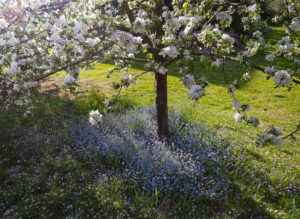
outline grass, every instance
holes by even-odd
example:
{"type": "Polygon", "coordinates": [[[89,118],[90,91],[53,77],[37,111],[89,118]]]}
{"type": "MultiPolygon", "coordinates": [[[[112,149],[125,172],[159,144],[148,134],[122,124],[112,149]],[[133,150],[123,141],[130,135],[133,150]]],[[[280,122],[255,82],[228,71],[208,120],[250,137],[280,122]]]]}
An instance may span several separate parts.
{"type": "MultiPolygon", "coordinates": [[[[108,71],[113,65],[109,63],[96,65],[94,69],[82,70],[79,77],[79,87],[73,95],[61,89],[64,73],[59,73],[51,78],[42,85],[43,95],[37,98],[38,102],[32,111],[32,115],[26,118],[16,109],[0,116],[1,167],[0,172],[0,214],[4,217],[98,217],[144,217],[161,218],[188,215],[196,205],[196,215],[203,215],[209,217],[276,217],[295,218],[300,217],[300,199],[299,195],[300,179],[300,134],[296,134],[297,140],[287,139],[282,147],[271,145],[256,147],[255,140],[258,135],[272,124],[278,126],[287,134],[294,130],[300,117],[300,90],[299,86],[289,91],[285,88],[274,89],[274,83],[272,79],[268,81],[263,73],[250,68],[251,76],[250,81],[239,81],[236,93],[238,99],[245,103],[249,103],[251,107],[250,115],[260,117],[261,123],[257,128],[241,123],[235,123],[233,116],[232,101],[227,91],[227,84],[235,80],[240,80],[244,72],[250,70],[229,61],[225,65],[225,78],[221,69],[207,69],[205,65],[194,62],[196,78],[204,76],[211,82],[206,95],[196,104],[187,98],[188,90],[182,86],[178,66],[172,66],[168,78],[168,99],[169,105],[181,110],[186,119],[207,124],[210,128],[215,130],[221,135],[226,137],[235,150],[232,156],[240,161],[227,173],[233,182],[228,200],[212,203],[205,201],[194,203],[182,199],[172,200],[168,198],[160,200],[142,195],[138,190],[128,192],[123,189],[125,185],[117,180],[100,184],[98,173],[106,169],[105,165],[97,170],[82,157],[74,152],[61,137],[66,135],[64,121],[82,115],[87,115],[89,110],[94,109],[105,111],[102,101],[106,98],[113,98],[117,92],[110,87],[111,83],[119,81],[122,73],[115,72],[111,78],[106,78],[108,71]]],[[[134,105],[148,106],[155,104],[154,73],[149,73],[140,77],[136,84],[123,91],[119,99],[119,107],[114,113],[120,113],[134,105]]],[[[279,40],[283,35],[283,28],[273,27],[265,34],[266,38],[279,40]]],[[[144,71],[142,66],[135,65],[128,71],[136,75],[144,71]]],[[[283,60],[278,59],[276,68],[289,66],[283,60]]],[[[265,54],[258,54],[255,59],[260,65],[265,54]]]]}

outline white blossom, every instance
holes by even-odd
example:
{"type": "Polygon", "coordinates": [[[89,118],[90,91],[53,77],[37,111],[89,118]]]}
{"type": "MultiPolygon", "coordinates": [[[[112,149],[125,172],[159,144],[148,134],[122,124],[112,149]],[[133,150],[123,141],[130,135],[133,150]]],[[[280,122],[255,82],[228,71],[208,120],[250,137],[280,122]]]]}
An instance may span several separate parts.
{"type": "Polygon", "coordinates": [[[255,31],[253,34],[254,37],[256,38],[260,38],[262,36],[262,32],[260,31],[255,31]]]}
{"type": "Polygon", "coordinates": [[[155,68],[156,71],[161,74],[164,75],[168,72],[168,69],[162,66],[156,65],[155,68]]]}
{"type": "Polygon", "coordinates": [[[28,81],[30,82],[25,82],[23,86],[24,86],[25,89],[29,89],[35,86],[36,84],[36,82],[28,81]]]}
{"type": "Polygon", "coordinates": [[[64,86],[66,86],[66,85],[74,83],[76,80],[77,79],[70,75],[66,77],[65,76],[63,83],[64,86]]]}
{"type": "Polygon", "coordinates": [[[300,30],[300,22],[299,18],[294,18],[292,21],[291,26],[290,24],[290,28],[294,31],[296,31],[300,30]]]}
{"type": "Polygon", "coordinates": [[[63,41],[63,40],[60,36],[59,34],[55,33],[54,33],[50,36],[49,40],[53,41],[54,42],[59,43],[63,41]]]}
{"type": "Polygon", "coordinates": [[[266,74],[270,74],[274,72],[274,67],[272,66],[273,67],[267,66],[264,70],[264,71],[266,74]]]}
{"type": "Polygon", "coordinates": [[[226,11],[222,12],[219,12],[216,17],[217,17],[218,20],[220,20],[220,22],[225,24],[225,26],[230,26],[230,25],[232,21],[232,16],[226,11]]]}
{"type": "Polygon", "coordinates": [[[6,28],[10,25],[9,24],[6,20],[2,18],[1,20],[0,18],[0,27],[5,29],[6,28]]]}
{"type": "Polygon", "coordinates": [[[175,46],[169,46],[167,47],[162,49],[162,51],[158,54],[164,57],[166,57],[166,55],[167,55],[172,58],[176,58],[177,57],[179,53],[177,51],[175,46]]]}
{"type": "Polygon", "coordinates": [[[274,54],[269,54],[268,55],[267,54],[265,58],[267,61],[271,61],[270,62],[274,60],[275,56],[274,54]]]}
{"type": "Polygon", "coordinates": [[[227,34],[222,34],[222,39],[226,41],[228,41],[232,44],[234,44],[235,40],[235,39],[231,37],[227,34]]]}
{"type": "Polygon", "coordinates": [[[249,72],[245,72],[243,75],[243,79],[246,81],[250,79],[251,77],[249,72]]]}
{"type": "Polygon", "coordinates": [[[200,98],[205,95],[206,91],[202,86],[198,85],[192,85],[190,88],[188,95],[190,99],[194,99],[198,100],[200,98]]]}
{"type": "Polygon", "coordinates": [[[214,66],[219,67],[221,63],[221,61],[222,60],[218,59],[217,60],[212,62],[211,65],[212,66],[214,66]]]}
{"type": "Polygon", "coordinates": [[[103,118],[102,114],[100,114],[98,110],[92,110],[91,112],[90,110],[89,117],[89,123],[94,126],[98,124],[102,121],[102,116],[103,118]]]}
{"type": "Polygon", "coordinates": [[[100,42],[100,41],[99,37],[94,38],[96,39],[88,38],[87,38],[85,42],[89,45],[92,46],[94,46],[100,42]]]}
{"type": "Polygon", "coordinates": [[[194,76],[189,74],[188,74],[184,76],[183,79],[183,83],[186,88],[190,89],[193,84],[194,86],[195,81],[194,76]]]}
{"type": "Polygon", "coordinates": [[[134,84],[135,86],[136,82],[133,76],[130,74],[125,73],[122,78],[122,80],[126,81],[130,84],[134,84]]]}
{"type": "Polygon", "coordinates": [[[287,86],[292,82],[292,79],[289,73],[285,70],[279,70],[281,71],[277,71],[274,76],[275,85],[278,87],[282,87],[287,86]]]}
{"type": "Polygon", "coordinates": [[[179,74],[183,74],[184,72],[188,70],[188,67],[181,67],[179,71],[179,74]]]}
{"type": "Polygon", "coordinates": [[[236,121],[237,122],[241,122],[242,118],[243,118],[242,114],[238,113],[236,113],[235,112],[234,117],[236,121]]]}
{"type": "Polygon", "coordinates": [[[108,100],[110,99],[105,99],[103,102],[103,103],[107,108],[108,106],[110,101],[108,100]]]}
{"type": "Polygon", "coordinates": [[[272,22],[276,23],[282,20],[282,16],[276,15],[272,18],[272,22]]]}

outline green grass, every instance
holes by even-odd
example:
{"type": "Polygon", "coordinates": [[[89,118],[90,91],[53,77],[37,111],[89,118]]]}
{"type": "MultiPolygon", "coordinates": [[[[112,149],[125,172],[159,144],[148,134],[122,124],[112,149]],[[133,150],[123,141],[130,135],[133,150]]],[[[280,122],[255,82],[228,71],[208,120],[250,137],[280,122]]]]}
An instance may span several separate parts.
{"type": "MultiPolygon", "coordinates": [[[[112,99],[118,91],[111,89],[111,83],[120,81],[123,72],[114,72],[111,78],[107,78],[108,70],[114,65],[107,63],[96,65],[94,69],[82,70],[79,77],[80,88],[73,94],[60,90],[59,95],[43,95],[39,97],[31,116],[26,118],[16,109],[0,116],[1,167],[0,172],[0,215],[7,217],[86,217],[98,216],[107,217],[126,217],[127,212],[133,218],[141,217],[164,218],[176,214],[182,217],[188,215],[192,208],[191,203],[184,200],[156,200],[150,197],[144,197],[138,190],[128,193],[121,189],[124,185],[116,180],[108,184],[100,184],[96,174],[85,160],[72,152],[67,143],[56,136],[65,135],[64,120],[87,114],[89,110],[96,109],[106,112],[102,102],[107,97],[112,99]]],[[[264,73],[251,69],[247,69],[235,63],[227,62],[225,66],[225,78],[221,69],[207,69],[205,65],[195,62],[195,77],[200,78],[204,76],[210,83],[206,95],[196,104],[187,98],[188,90],[182,86],[181,76],[177,65],[172,66],[168,76],[168,102],[170,107],[174,106],[180,109],[187,119],[206,123],[212,128],[218,130],[219,134],[226,136],[236,150],[232,156],[240,158],[240,163],[233,167],[228,174],[233,180],[232,191],[227,200],[220,203],[195,203],[203,208],[197,215],[205,215],[209,217],[275,217],[296,218],[300,217],[300,194],[288,195],[283,188],[291,186],[300,189],[300,133],[296,134],[297,140],[287,139],[282,147],[271,145],[257,147],[255,140],[261,132],[271,125],[279,126],[287,134],[294,130],[300,117],[300,87],[295,87],[289,91],[285,88],[274,88],[274,79],[266,80],[264,73]],[[236,79],[240,80],[244,72],[251,71],[251,79],[247,81],[239,81],[236,97],[244,103],[249,103],[252,108],[248,115],[260,117],[261,123],[256,128],[243,123],[235,123],[233,116],[232,101],[227,91],[227,85],[236,79]],[[251,175],[256,177],[255,181],[251,175]]],[[[155,105],[154,73],[149,73],[140,77],[136,84],[124,90],[119,98],[119,107],[115,112],[120,113],[133,105],[155,105]]],[[[268,39],[273,39],[273,43],[284,35],[284,28],[273,27],[265,35],[268,39]]],[[[65,73],[59,73],[42,85],[47,88],[51,88],[53,83],[61,84],[65,73]]],[[[144,71],[141,65],[135,65],[128,71],[135,75],[144,71]]],[[[290,66],[280,58],[276,63],[276,69],[290,66]]],[[[261,64],[265,54],[259,54],[254,58],[257,63],[261,64]]],[[[100,173],[106,167],[99,167],[100,173]]]]}

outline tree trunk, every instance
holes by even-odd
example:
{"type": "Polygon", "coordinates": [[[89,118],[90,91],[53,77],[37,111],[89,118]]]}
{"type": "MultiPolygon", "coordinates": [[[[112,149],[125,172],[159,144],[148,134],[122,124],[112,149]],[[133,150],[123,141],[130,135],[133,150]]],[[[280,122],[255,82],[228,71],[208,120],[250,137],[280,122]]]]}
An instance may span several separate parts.
{"type": "Polygon", "coordinates": [[[156,109],[157,129],[157,135],[159,140],[161,141],[164,139],[168,139],[169,137],[168,115],[167,91],[167,74],[163,75],[157,72],[155,72],[155,77],[156,97],[156,109]]]}

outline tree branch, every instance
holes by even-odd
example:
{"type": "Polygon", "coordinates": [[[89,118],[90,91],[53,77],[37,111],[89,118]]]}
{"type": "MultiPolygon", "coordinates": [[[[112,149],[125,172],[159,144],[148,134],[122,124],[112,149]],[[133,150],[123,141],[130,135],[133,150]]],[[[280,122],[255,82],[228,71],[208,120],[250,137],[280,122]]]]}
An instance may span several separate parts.
{"type": "Polygon", "coordinates": [[[144,63],[148,63],[149,61],[145,59],[134,58],[130,58],[118,57],[110,57],[113,59],[119,59],[131,61],[144,63]]]}
{"type": "Polygon", "coordinates": [[[283,139],[285,139],[289,137],[294,135],[294,134],[300,130],[300,128],[296,127],[298,128],[291,133],[282,138],[283,139]]]}
{"type": "Polygon", "coordinates": [[[128,2],[127,0],[123,0],[123,7],[125,10],[131,24],[134,22],[134,17],[132,12],[129,7],[128,2]]]}
{"type": "Polygon", "coordinates": [[[87,57],[84,58],[71,63],[59,68],[52,71],[48,73],[37,78],[35,78],[35,81],[40,81],[60,71],[66,70],[66,69],[70,67],[81,63],[85,61],[87,61],[93,59],[93,60],[98,58],[100,57],[96,57],[102,54],[103,52],[104,51],[111,47],[114,43],[115,42],[111,42],[104,46],[101,50],[96,53],[96,52],[91,54],[87,57]]]}

